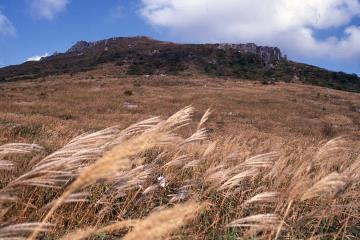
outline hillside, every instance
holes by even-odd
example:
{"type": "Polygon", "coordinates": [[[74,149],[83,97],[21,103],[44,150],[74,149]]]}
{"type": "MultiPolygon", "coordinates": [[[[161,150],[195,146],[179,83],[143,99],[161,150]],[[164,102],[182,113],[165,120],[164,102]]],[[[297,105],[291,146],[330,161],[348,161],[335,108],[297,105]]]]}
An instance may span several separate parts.
{"type": "Polygon", "coordinates": [[[79,41],[66,52],[57,54],[44,58],[38,62],[28,62],[18,65],[5,67],[0,69],[0,81],[14,81],[24,79],[32,79],[50,75],[67,73],[71,74],[93,70],[106,63],[110,63],[116,68],[115,72],[120,75],[157,75],[161,74],[174,75],[181,75],[202,74],[214,77],[224,77],[237,79],[260,80],[265,84],[279,81],[309,84],[348,91],[360,92],[360,77],[340,72],[334,72],[320,68],[287,60],[278,48],[257,46],[253,44],[180,44],[159,41],[145,37],[137,37],[129,38],[123,37],[91,42],[79,41]]]}
{"type": "MultiPolygon", "coordinates": [[[[259,47],[252,45],[218,45],[219,51],[227,52],[229,59],[236,48],[238,56],[246,56],[259,62],[241,66],[252,70],[256,81],[235,77],[215,76],[218,70],[206,74],[197,63],[213,45],[193,47],[139,38],[136,52],[127,55],[126,39],[122,39],[123,44],[113,45],[103,42],[92,43],[80,42],[66,53],[21,65],[38,66],[42,73],[24,81],[0,81],[0,238],[26,239],[50,211],[52,217],[36,239],[148,239],[143,230],[124,224],[150,222],[148,229],[163,229],[170,225],[174,230],[164,233],[173,239],[277,239],[315,239],[336,239],[340,234],[352,239],[360,239],[359,223],[360,121],[360,94],[304,84],[298,79],[292,83],[282,82],[267,85],[260,71],[269,71],[268,82],[274,81],[276,71],[291,63],[295,69],[308,68],[302,75],[321,70],[310,66],[288,62],[276,48],[259,47]],[[158,50],[163,45],[172,53],[181,49],[197,49],[198,53],[182,63],[192,63],[185,70],[170,71],[178,62],[164,61],[164,50],[158,50]],[[87,181],[59,206],[53,205],[80,180],[87,181]],[[103,50],[102,59],[116,59],[87,68],[86,64],[103,50]],[[66,56],[70,73],[51,74],[66,56]],[[116,45],[124,53],[115,58],[105,58],[116,45]],[[150,41],[159,52],[146,53],[150,41]],[[172,223],[184,220],[183,226],[173,227],[172,223]],[[141,65],[131,61],[143,57],[141,65]],[[77,59],[80,64],[68,63],[77,59]]],[[[233,66],[223,64],[228,72],[233,66]]]]}
{"type": "Polygon", "coordinates": [[[78,177],[80,171],[91,166],[116,143],[114,150],[131,145],[137,151],[130,156],[132,166],[124,171],[113,174],[116,161],[96,166],[112,174],[105,182],[101,179],[81,189],[67,202],[54,212],[48,232],[41,233],[38,239],[78,239],[87,234],[95,234],[92,239],[121,239],[124,235],[136,233],[136,228],[121,228],[121,224],[149,218],[150,230],[155,226],[161,228],[190,211],[192,217],[186,225],[169,234],[171,239],[275,239],[275,231],[281,228],[279,239],[335,239],[341,234],[351,239],[359,239],[360,105],[359,94],[294,83],[280,83],[264,85],[256,81],[226,81],[222,78],[203,76],[116,76],[118,67],[110,63],[91,71],[72,74],[52,75],[37,79],[0,83],[0,156],[2,152],[0,202],[1,218],[0,234],[4,234],[7,226],[17,227],[10,237],[21,239],[28,237],[33,225],[23,230],[16,224],[41,221],[52,205],[78,177]],[[161,126],[171,123],[173,135],[154,148],[144,148],[141,144],[132,142],[141,140],[141,133],[160,121],[156,116],[168,121],[161,126]],[[154,225],[153,214],[180,208],[154,225]],[[112,232],[94,233],[92,229],[115,227],[112,232]],[[204,205],[200,214],[195,210],[189,202],[204,205]],[[191,104],[195,109],[187,108],[170,118],[175,112],[191,104]],[[249,217],[258,218],[258,222],[248,224],[249,217]],[[236,221],[244,221],[244,227],[235,225],[236,221]],[[209,106],[212,114],[203,117],[209,106]],[[75,231],[75,236],[62,237],[75,231]],[[18,154],[27,151],[32,153],[18,154]],[[326,181],[327,185],[320,187],[326,181]]]}

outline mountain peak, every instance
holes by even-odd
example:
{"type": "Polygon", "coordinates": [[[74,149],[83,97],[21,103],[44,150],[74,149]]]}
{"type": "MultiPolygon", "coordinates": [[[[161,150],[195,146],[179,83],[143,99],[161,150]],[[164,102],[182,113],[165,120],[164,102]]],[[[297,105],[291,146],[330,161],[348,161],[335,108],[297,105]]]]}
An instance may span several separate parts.
{"type": "Polygon", "coordinates": [[[78,53],[83,52],[88,49],[95,46],[100,45],[104,45],[105,47],[107,46],[109,42],[125,42],[123,41],[132,42],[146,41],[151,42],[156,42],[156,40],[150,37],[146,36],[136,36],[132,37],[115,37],[102,40],[89,42],[87,41],[82,40],[77,42],[71,47],[70,47],[66,53],[71,53],[76,52],[78,53]]]}
{"type": "Polygon", "coordinates": [[[79,41],[74,44],[67,52],[68,53],[76,52],[80,52],[90,47],[91,47],[92,44],[89,42],[85,41],[81,40],[83,41],[79,41]]]}

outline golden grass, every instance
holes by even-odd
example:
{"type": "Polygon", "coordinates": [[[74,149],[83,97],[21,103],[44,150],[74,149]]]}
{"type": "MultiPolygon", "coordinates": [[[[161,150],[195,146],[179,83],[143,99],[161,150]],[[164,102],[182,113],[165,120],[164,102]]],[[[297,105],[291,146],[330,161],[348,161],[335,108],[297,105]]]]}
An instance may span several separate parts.
{"type": "Polygon", "coordinates": [[[197,204],[193,203],[188,203],[183,205],[178,205],[172,208],[153,213],[145,219],[136,224],[133,230],[129,233],[122,239],[127,240],[154,240],[163,239],[170,233],[178,228],[183,225],[192,218],[195,218],[199,211],[201,207],[197,204]]]}
{"type": "MultiPolygon", "coordinates": [[[[43,105],[36,108],[41,113],[27,116],[28,110],[7,100],[1,103],[0,122],[4,128],[0,135],[0,170],[1,174],[0,207],[0,239],[23,238],[76,239],[99,238],[120,239],[237,239],[359,239],[360,137],[356,123],[360,118],[354,113],[345,111],[344,102],[356,104],[356,95],[329,90],[332,98],[319,88],[313,88],[321,93],[318,100],[316,94],[306,91],[309,87],[293,86],[276,86],[238,85],[225,82],[223,87],[214,79],[202,92],[194,86],[194,92],[202,96],[195,96],[181,85],[177,90],[185,95],[178,102],[168,97],[172,94],[177,95],[176,89],[168,86],[166,94],[159,86],[144,86],[134,92],[143,91],[144,100],[138,99],[141,109],[130,113],[115,108],[114,112],[94,114],[93,109],[80,104],[71,109],[74,120],[55,120],[55,113],[66,110],[65,106],[55,105],[58,97],[56,91],[43,105]],[[335,136],[324,135],[321,129],[321,121],[328,119],[323,111],[335,112],[348,117],[342,126],[335,129],[335,136]],[[192,103],[199,104],[205,114],[194,111],[192,107],[187,107],[172,115],[170,109],[192,103]],[[289,100],[296,95],[299,110],[295,111],[285,100],[289,100]],[[319,103],[325,103],[327,110],[317,109],[319,103]],[[199,103],[201,97],[207,98],[210,104],[199,103]],[[27,142],[35,144],[9,144],[12,142],[27,142]],[[280,97],[276,100],[271,100],[274,93],[280,97]],[[42,127],[29,127],[38,122],[42,127]],[[157,116],[171,116],[163,120],[157,116]],[[259,98],[250,97],[257,93],[259,98]],[[239,105],[228,104],[238,101],[239,105]]],[[[61,90],[82,103],[87,102],[88,92],[78,88],[78,95],[71,91],[76,86],[93,87],[98,83],[76,80],[61,90]]],[[[107,81],[98,102],[94,101],[93,108],[103,109],[112,106],[111,102],[115,81],[107,81]]],[[[39,87],[56,87],[60,82],[55,81],[39,87]]],[[[19,99],[25,97],[14,88],[14,95],[19,99]]],[[[24,82],[16,86],[22,89],[28,84],[24,82]]],[[[13,87],[11,82],[5,88],[13,87]]]]}
{"type": "MultiPolygon", "coordinates": [[[[98,160],[81,171],[77,178],[56,201],[43,219],[42,222],[46,223],[55,211],[65,200],[67,198],[76,191],[101,179],[108,179],[120,172],[131,170],[131,157],[157,146],[161,146],[165,144],[176,143],[174,138],[171,134],[171,132],[184,125],[188,122],[192,109],[191,107],[187,107],[173,115],[164,121],[161,121],[156,125],[148,129],[140,135],[129,139],[120,143],[107,152],[98,160]]],[[[29,239],[34,239],[37,235],[38,231],[36,229],[29,239]]]]}
{"type": "MultiPolygon", "coordinates": [[[[102,138],[102,145],[106,146],[102,157],[94,161],[90,158],[81,158],[87,161],[76,175],[70,176],[76,178],[67,186],[62,194],[41,209],[47,213],[40,223],[35,223],[28,229],[15,228],[11,234],[20,236],[30,230],[34,230],[29,239],[34,239],[49,226],[51,218],[56,223],[52,234],[64,232],[58,217],[70,210],[62,205],[74,203],[89,209],[103,207],[97,217],[98,221],[93,226],[83,223],[84,227],[64,235],[61,239],[84,239],[94,235],[122,233],[125,239],[163,239],[190,220],[194,223],[177,234],[204,238],[232,236],[267,238],[279,238],[290,235],[293,239],[301,236],[314,237],[322,226],[322,222],[332,220],[334,229],[341,228],[342,234],[352,234],[357,221],[356,209],[358,205],[355,188],[359,184],[356,174],[344,175],[358,166],[358,156],[347,154],[351,146],[359,147],[359,143],[348,137],[337,138],[326,142],[315,151],[312,157],[304,159],[295,165],[308,167],[292,167],[293,171],[289,172],[293,159],[279,149],[275,152],[258,154],[252,157],[240,156],[236,149],[242,144],[236,139],[228,139],[213,141],[206,140],[206,134],[197,134],[200,128],[188,137],[180,137],[175,132],[189,124],[192,109],[187,107],[165,120],[147,120],[121,131],[113,131],[109,128],[93,134],[80,136],[72,140],[63,148],[68,149],[73,143],[83,152],[83,145],[78,143],[95,144],[102,138]],[[118,209],[116,219],[127,217],[121,221],[106,224],[114,209],[118,209]],[[209,207],[200,212],[199,205],[190,201],[206,202],[209,207]],[[349,165],[338,172],[329,172],[341,163],[349,165]],[[129,130],[146,122],[151,124],[139,131],[129,130]],[[333,153],[351,158],[339,162],[333,153]],[[162,210],[156,210],[180,202],[190,202],[162,210]],[[320,159],[327,161],[324,168],[316,166],[320,159]],[[314,221],[318,223],[308,229],[304,227],[314,221]],[[277,178],[285,173],[288,177],[285,183],[283,178],[277,178]],[[103,183],[107,190],[100,190],[103,183]],[[126,234],[126,229],[135,228],[126,234]],[[76,192],[85,188],[87,192],[76,192]],[[99,197],[94,191],[102,192],[99,197]],[[101,222],[106,226],[98,226],[101,222]],[[316,176],[326,176],[320,179],[316,176]],[[158,205],[159,200],[164,203],[158,205]],[[112,137],[107,137],[110,132],[112,137]],[[54,213],[59,208],[59,213],[54,213]]],[[[19,202],[14,192],[8,192],[3,190],[3,208],[11,204],[9,199],[19,202]]],[[[49,155],[61,162],[63,157],[68,160],[69,154],[59,154],[62,150],[49,155]]],[[[341,233],[329,230],[328,234],[334,236],[341,233]]],[[[14,225],[9,225],[4,228],[5,233],[14,225]]],[[[46,161],[52,163],[51,157],[45,157],[46,161]]],[[[52,164],[44,165],[51,168],[52,164]]],[[[40,164],[35,164],[35,170],[40,164]]]]}
{"type": "Polygon", "coordinates": [[[109,233],[123,229],[132,227],[138,223],[138,221],[133,221],[129,220],[127,221],[123,221],[115,223],[113,223],[107,226],[97,228],[93,227],[88,227],[83,229],[79,229],[73,232],[71,232],[62,237],[61,236],[61,240],[78,240],[85,239],[93,235],[97,235],[105,233],[109,233]]]}

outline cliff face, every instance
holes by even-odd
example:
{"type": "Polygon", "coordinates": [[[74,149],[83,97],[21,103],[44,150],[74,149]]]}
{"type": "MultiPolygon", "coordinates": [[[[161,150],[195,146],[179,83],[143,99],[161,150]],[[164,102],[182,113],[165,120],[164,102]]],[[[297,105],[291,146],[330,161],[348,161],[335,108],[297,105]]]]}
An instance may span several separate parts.
{"type": "Polygon", "coordinates": [[[241,53],[249,53],[254,54],[259,56],[264,64],[266,66],[272,63],[275,63],[280,61],[287,60],[282,54],[280,49],[276,47],[258,46],[256,44],[252,43],[249,43],[245,44],[220,44],[217,49],[224,49],[222,50],[230,49],[234,49],[240,52],[241,53]]]}

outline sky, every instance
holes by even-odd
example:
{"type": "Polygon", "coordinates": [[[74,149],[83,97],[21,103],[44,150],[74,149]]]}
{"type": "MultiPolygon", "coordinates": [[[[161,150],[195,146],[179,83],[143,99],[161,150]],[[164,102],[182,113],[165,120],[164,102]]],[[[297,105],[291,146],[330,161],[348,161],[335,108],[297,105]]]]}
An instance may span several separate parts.
{"type": "Polygon", "coordinates": [[[79,40],[93,41],[118,36],[132,36],[145,35],[156,39],[184,43],[214,43],[218,42],[241,43],[253,42],[259,45],[278,46],[289,59],[314,65],[337,71],[360,74],[360,0],[200,0],[0,0],[0,66],[4,66],[21,63],[28,60],[38,60],[43,56],[51,55],[55,52],[64,52],[79,40]]]}

